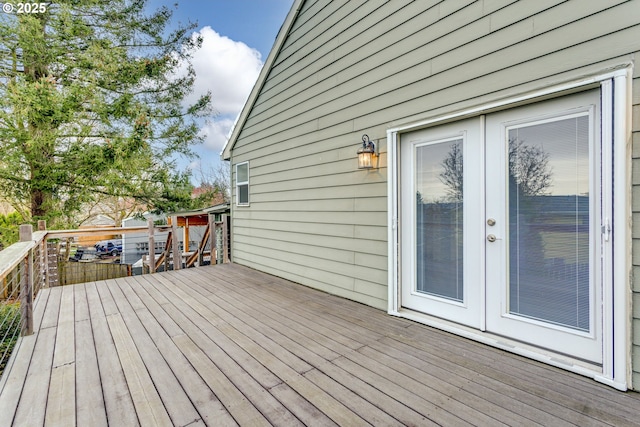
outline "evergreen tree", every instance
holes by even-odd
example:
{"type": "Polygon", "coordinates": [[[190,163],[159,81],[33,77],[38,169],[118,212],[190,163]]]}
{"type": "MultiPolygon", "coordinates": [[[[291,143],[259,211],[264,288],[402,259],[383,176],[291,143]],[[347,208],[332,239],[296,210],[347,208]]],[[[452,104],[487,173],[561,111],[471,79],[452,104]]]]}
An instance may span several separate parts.
{"type": "Polygon", "coordinates": [[[145,12],[146,0],[61,0],[46,5],[46,10],[28,14],[3,14],[0,18],[0,194],[18,208],[26,206],[33,220],[46,219],[51,226],[59,226],[86,203],[102,197],[132,197],[149,207],[165,211],[189,207],[191,187],[188,175],[177,170],[175,162],[179,155],[192,156],[191,146],[201,141],[194,118],[210,114],[210,94],[205,94],[193,105],[185,105],[183,101],[192,89],[195,75],[189,63],[192,53],[201,45],[201,40],[190,36],[191,25],[168,31],[171,12],[166,6],[152,13],[145,12]]]}
{"type": "Polygon", "coordinates": [[[7,247],[19,240],[19,227],[24,221],[21,215],[17,212],[13,212],[5,215],[0,214],[0,251],[7,247]]]}

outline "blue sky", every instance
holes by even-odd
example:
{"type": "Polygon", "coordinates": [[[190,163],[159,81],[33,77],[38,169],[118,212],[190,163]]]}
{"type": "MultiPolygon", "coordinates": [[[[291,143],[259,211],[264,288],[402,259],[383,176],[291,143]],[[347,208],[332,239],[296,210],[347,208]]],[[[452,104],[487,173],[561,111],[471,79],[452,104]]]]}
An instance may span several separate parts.
{"type": "Polygon", "coordinates": [[[188,21],[197,22],[199,28],[209,26],[220,34],[236,41],[240,41],[253,48],[257,49],[265,60],[271,48],[278,31],[294,1],[292,0],[151,0],[150,5],[166,5],[174,11],[174,21],[188,21]],[[177,8],[174,8],[173,4],[177,4],[177,8]]]}
{"type": "MultiPolygon", "coordinates": [[[[192,21],[197,23],[196,31],[203,37],[203,46],[193,59],[193,63],[197,76],[193,98],[208,90],[213,94],[213,105],[218,114],[208,123],[203,123],[202,131],[206,136],[205,143],[195,148],[201,160],[190,163],[196,178],[200,175],[200,168],[205,174],[220,165],[219,155],[231,127],[249,94],[268,55],[278,33],[294,0],[149,0],[149,7],[154,9],[161,5],[167,5],[173,12],[172,23],[192,21]]],[[[187,166],[187,162],[181,161],[181,167],[187,166]]]]}

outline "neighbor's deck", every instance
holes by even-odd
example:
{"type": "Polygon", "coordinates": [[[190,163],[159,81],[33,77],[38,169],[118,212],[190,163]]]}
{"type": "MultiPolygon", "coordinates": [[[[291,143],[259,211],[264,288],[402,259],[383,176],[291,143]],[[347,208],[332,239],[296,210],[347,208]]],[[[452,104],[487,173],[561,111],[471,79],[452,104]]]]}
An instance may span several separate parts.
{"type": "Polygon", "coordinates": [[[41,424],[66,426],[201,425],[385,425],[546,425],[632,425],[640,422],[640,396],[636,393],[622,393],[585,378],[411,322],[388,316],[384,312],[229,263],[224,265],[42,290],[36,302],[36,334],[22,340],[12,366],[0,382],[0,425],[36,426],[41,424]]]}

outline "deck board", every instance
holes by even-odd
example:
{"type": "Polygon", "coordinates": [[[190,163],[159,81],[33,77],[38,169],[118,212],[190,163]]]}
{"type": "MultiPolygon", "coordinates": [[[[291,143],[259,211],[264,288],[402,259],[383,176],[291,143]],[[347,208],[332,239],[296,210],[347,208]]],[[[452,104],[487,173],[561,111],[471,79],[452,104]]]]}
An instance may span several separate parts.
{"type": "MultiPolygon", "coordinates": [[[[135,337],[133,342],[143,364],[140,368],[146,371],[156,390],[158,396],[171,419],[173,425],[188,425],[200,420],[200,416],[183,389],[174,372],[168,364],[166,359],[169,355],[163,355],[158,349],[155,341],[140,321],[140,316],[144,316],[148,311],[144,305],[131,303],[138,300],[134,298],[135,294],[123,293],[119,286],[110,286],[110,290],[122,315],[122,319],[126,325],[130,336],[135,337]]],[[[116,279],[114,283],[119,284],[120,281],[116,279]]]]}
{"type": "MultiPolygon", "coordinates": [[[[93,333],[95,349],[100,377],[100,384],[90,383],[85,387],[96,388],[101,388],[104,403],[104,407],[107,423],[113,425],[138,426],[139,422],[127,384],[121,364],[107,321],[101,300],[95,282],[84,285],[72,285],[76,286],[85,286],[89,307],[91,326],[93,333]]],[[[85,408],[77,408],[77,412],[84,409],[85,408]]],[[[99,411],[103,408],[95,408],[99,411]]]]}
{"type": "MultiPolygon", "coordinates": [[[[183,322],[187,327],[190,335],[196,337],[199,344],[224,375],[230,378],[234,378],[234,383],[239,392],[253,401],[258,410],[268,419],[277,424],[286,425],[290,424],[295,425],[295,419],[285,407],[272,396],[264,391],[283,383],[280,379],[272,373],[221,330],[205,323],[190,324],[183,322]]],[[[191,306],[180,306],[182,313],[191,313],[195,319],[196,313],[191,306]]],[[[207,316],[206,308],[200,307],[202,315],[207,316]]],[[[180,315],[174,310],[173,314],[178,319],[180,315]]]]}
{"type": "MultiPolygon", "coordinates": [[[[3,375],[0,379],[0,414],[0,426],[7,426],[12,424],[18,405],[35,346],[37,335],[33,335],[19,339],[11,357],[5,369],[5,372],[12,372],[14,375],[3,375]]],[[[50,293],[50,289],[45,289],[40,291],[39,295],[34,304],[34,326],[35,330],[39,330],[50,293]]]]}
{"type": "Polygon", "coordinates": [[[76,419],[75,403],[76,399],[76,369],[74,365],[76,361],[75,330],[75,316],[74,287],[67,286],[62,288],[60,307],[71,307],[71,309],[60,309],[56,329],[56,335],[48,398],[46,406],[45,422],[46,426],[65,426],[70,424],[75,425],[76,419]]]}
{"type": "MultiPolygon", "coordinates": [[[[76,413],[77,425],[83,425],[99,427],[103,426],[107,426],[107,419],[105,410],[105,406],[98,367],[98,362],[91,324],[89,318],[76,321],[75,329],[76,333],[76,349],[77,349],[75,366],[76,372],[76,413]]],[[[81,286],[76,288],[83,289],[81,286]]]]}
{"type": "Polygon", "coordinates": [[[29,425],[226,426],[429,425],[593,425],[640,426],[640,394],[632,392],[623,393],[583,377],[400,318],[388,316],[384,312],[234,264],[95,282],[43,290],[36,299],[35,334],[21,339],[0,383],[0,427],[29,425]]]}
{"type": "MultiPolygon", "coordinates": [[[[292,349],[298,347],[303,355],[300,356],[306,360],[311,360],[318,355],[305,350],[318,349],[324,350],[328,348],[311,341],[305,337],[301,338],[291,333],[291,329],[298,327],[307,330],[309,328],[317,325],[316,319],[311,320],[306,318],[299,317],[291,322],[287,335],[294,335],[288,340],[283,340],[279,344],[286,348],[292,349]],[[301,319],[306,323],[302,324],[301,319]]],[[[269,319],[269,313],[273,312],[278,315],[286,316],[287,314],[284,309],[278,310],[279,307],[273,305],[268,307],[258,301],[251,305],[244,305],[242,301],[229,296],[222,296],[229,304],[229,306],[242,307],[250,311],[255,310],[259,311],[263,314],[258,325],[251,325],[257,329],[268,323],[265,319],[269,319]]],[[[489,405],[481,406],[485,401],[474,396],[468,401],[472,404],[479,403],[479,412],[467,411],[469,420],[476,422],[497,423],[498,421],[485,416],[486,413],[491,413],[495,418],[498,408],[493,405],[489,405]]],[[[331,343],[328,335],[334,335],[331,330],[325,327],[320,328],[324,335],[319,335],[323,344],[334,348],[339,352],[344,348],[344,343],[335,342],[331,343]]],[[[501,417],[513,425],[516,421],[521,423],[525,420],[509,410],[501,417]]],[[[410,384],[414,380],[410,377],[401,380],[404,387],[408,386],[408,390],[413,391],[417,389],[416,384],[410,384]]],[[[328,360],[336,359],[338,353],[331,351],[330,354],[321,355],[328,360]]],[[[447,382],[441,382],[441,388],[444,389],[450,388],[449,392],[456,391],[447,382]]],[[[349,339],[349,344],[357,348],[363,347],[363,344],[349,339]]],[[[336,387],[336,383],[329,385],[324,389],[333,391],[336,387]]],[[[238,312],[237,317],[245,319],[252,319],[248,316],[242,316],[243,312],[238,312]]],[[[352,357],[359,359],[359,355],[350,352],[352,357]]],[[[269,336],[273,339],[275,339],[276,334],[270,332],[269,336]]],[[[276,327],[278,323],[283,320],[275,321],[276,327]]],[[[462,409],[467,409],[463,403],[462,409]]],[[[358,339],[364,335],[357,335],[358,339]]],[[[209,300],[214,299],[210,295],[209,300]]],[[[343,399],[343,401],[349,401],[349,399],[343,399]]],[[[347,354],[346,350],[341,353],[347,354]]],[[[333,328],[337,327],[334,323],[333,328]]]]}
{"type": "Polygon", "coordinates": [[[139,419],[142,426],[172,426],[171,420],[148,371],[132,337],[128,330],[124,320],[121,315],[115,314],[107,317],[107,321],[118,354],[120,359],[126,381],[139,419]]]}
{"type": "Polygon", "coordinates": [[[205,425],[210,425],[217,422],[223,425],[236,425],[228,415],[223,406],[208,387],[202,378],[192,366],[173,340],[173,336],[184,335],[184,332],[170,334],[169,331],[177,327],[176,323],[169,323],[170,318],[166,312],[160,308],[155,300],[139,286],[133,288],[137,283],[124,280],[119,282],[122,290],[130,297],[136,294],[149,310],[138,310],[137,314],[142,324],[148,332],[151,338],[164,358],[197,411],[201,422],[205,425]],[[164,328],[168,323],[172,327],[168,329],[164,328]],[[226,417],[226,423],[221,421],[226,417]],[[160,315],[161,319],[156,318],[160,315]]]}
{"type": "Polygon", "coordinates": [[[44,425],[46,405],[48,398],[56,333],[55,327],[48,327],[39,332],[27,373],[22,391],[20,403],[24,401],[23,397],[28,397],[29,402],[26,404],[19,404],[14,419],[14,425],[19,426],[33,426],[44,425]]]}

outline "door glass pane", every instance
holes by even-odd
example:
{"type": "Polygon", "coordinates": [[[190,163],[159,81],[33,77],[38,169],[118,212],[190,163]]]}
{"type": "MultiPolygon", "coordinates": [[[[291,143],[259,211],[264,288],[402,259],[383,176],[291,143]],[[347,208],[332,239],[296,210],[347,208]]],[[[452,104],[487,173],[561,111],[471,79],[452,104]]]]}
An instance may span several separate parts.
{"type": "Polygon", "coordinates": [[[417,275],[416,288],[418,292],[463,302],[463,178],[462,139],[450,139],[416,147],[416,263],[417,275]]]}
{"type": "Polygon", "coordinates": [[[589,331],[590,269],[589,247],[590,213],[589,176],[589,116],[585,114],[537,124],[508,128],[509,215],[509,312],[515,314],[584,331],[589,331]]]}

